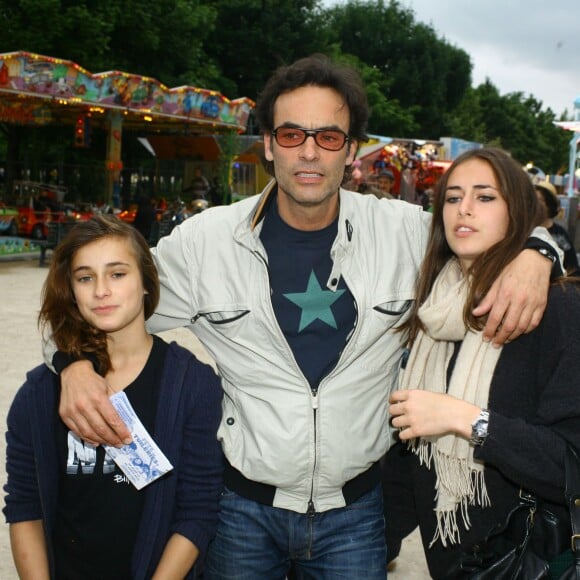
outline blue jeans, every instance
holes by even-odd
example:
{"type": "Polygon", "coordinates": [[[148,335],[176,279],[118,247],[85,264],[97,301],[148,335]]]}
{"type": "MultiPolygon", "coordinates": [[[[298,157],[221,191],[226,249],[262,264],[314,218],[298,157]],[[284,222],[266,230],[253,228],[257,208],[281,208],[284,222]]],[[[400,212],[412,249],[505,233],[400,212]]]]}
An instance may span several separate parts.
{"type": "Polygon", "coordinates": [[[283,580],[293,561],[296,579],[345,579],[352,580],[358,578],[386,580],[386,552],[381,485],[377,487],[346,507],[309,515],[264,505],[242,497],[226,489],[222,495],[220,510],[220,519],[216,536],[209,547],[205,567],[205,577],[209,580],[283,580]]]}

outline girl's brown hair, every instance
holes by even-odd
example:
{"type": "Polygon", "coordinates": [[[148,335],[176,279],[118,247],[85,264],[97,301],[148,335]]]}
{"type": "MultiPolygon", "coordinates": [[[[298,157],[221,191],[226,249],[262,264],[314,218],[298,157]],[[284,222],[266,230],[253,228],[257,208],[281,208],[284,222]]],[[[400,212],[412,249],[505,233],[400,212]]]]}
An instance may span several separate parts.
{"type": "Polygon", "coordinates": [[[454,169],[465,162],[476,159],[486,162],[491,168],[494,174],[500,194],[508,205],[509,222],[505,238],[495,244],[475,260],[469,270],[471,283],[463,315],[466,325],[473,330],[482,330],[486,319],[473,317],[472,311],[486,294],[502,269],[521,252],[534,226],[538,225],[539,217],[538,205],[533,184],[524,169],[504,151],[497,148],[487,147],[468,151],[459,156],[440,179],[435,188],[433,200],[433,216],[426,254],[417,283],[416,301],[413,305],[410,318],[401,326],[401,330],[408,330],[411,344],[423,326],[418,316],[418,309],[426,300],[438,275],[447,261],[454,255],[446,240],[443,219],[443,210],[448,181],[454,169]]]}
{"type": "Polygon", "coordinates": [[[143,237],[133,226],[122,221],[114,215],[98,215],[87,221],[77,223],[54,251],[47,277],[42,290],[42,302],[38,320],[40,327],[50,332],[58,350],[76,358],[85,358],[87,353],[97,359],[100,373],[104,375],[112,368],[107,349],[107,335],[86,322],[79,312],[75,302],[71,279],[72,263],[77,250],[102,238],[113,237],[129,241],[137,261],[146,293],[144,297],[144,314],[146,319],[152,315],[159,301],[159,277],[148,245],[143,237]]]}

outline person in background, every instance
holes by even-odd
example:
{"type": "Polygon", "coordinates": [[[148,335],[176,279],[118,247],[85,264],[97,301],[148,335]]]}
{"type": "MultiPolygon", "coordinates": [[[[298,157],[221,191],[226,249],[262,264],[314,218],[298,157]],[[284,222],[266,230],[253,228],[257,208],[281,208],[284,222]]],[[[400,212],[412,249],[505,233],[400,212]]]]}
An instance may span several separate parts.
{"type": "Polygon", "coordinates": [[[173,466],[172,470],[140,491],[131,484],[102,447],[96,447],[74,435],[58,418],[59,379],[44,365],[32,370],[16,395],[8,414],[5,515],[10,527],[12,553],[20,578],[69,580],[194,578],[216,528],[219,496],[222,482],[223,459],[216,433],[221,416],[221,388],[214,371],[176,343],[169,344],[145,331],[145,320],[155,311],[159,296],[159,278],[148,247],[142,236],[130,225],[111,215],[102,215],[77,224],[55,250],[44,287],[39,322],[50,326],[59,349],[65,353],[87,354],[113,392],[124,391],[144,425],[173,466]]]}
{"type": "Polygon", "coordinates": [[[433,198],[434,192],[433,188],[428,188],[424,191],[423,200],[423,207],[424,211],[428,211],[428,212],[432,213],[433,209],[433,198]]]}
{"type": "Polygon", "coordinates": [[[208,196],[209,198],[209,205],[213,207],[214,206],[222,205],[231,203],[231,196],[229,182],[227,186],[228,193],[223,192],[223,188],[220,189],[220,184],[218,178],[214,177],[211,182],[208,196]]]}
{"type": "Polygon", "coordinates": [[[157,217],[155,201],[144,195],[140,195],[133,225],[151,246],[152,234],[152,229],[157,217]]]}
{"type": "Polygon", "coordinates": [[[416,189],[417,185],[417,171],[416,164],[412,161],[408,161],[406,166],[402,170],[400,176],[399,195],[399,199],[410,203],[417,204],[417,193],[416,189]]]}
{"type": "Polygon", "coordinates": [[[196,167],[194,171],[194,176],[190,185],[191,186],[184,191],[191,196],[193,200],[207,200],[210,189],[210,184],[208,180],[204,175],[200,167],[196,167]]]}
{"type": "Polygon", "coordinates": [[[379,172],[377,180],[377,185],[379,190],[380,196],[387,199],[391,199],[395,198],[392,188],[395,180],[394,175],[392,171],[388,169],[384,169],[379,172]]]}
{"type": "Polygon", "coordinates": [[[356,190],[360,193],[366,195],[371,194],[380,199],[394,199],[395,195],[391,194],[392,186],[394,182],[394,174],[389,170],[382,169],[377,178],[376,184],[370,184],[364,181],[359,184],[356,190]]]}
{"type": "MultiPolygon", "coordinates": [[[[485,148],[468,151],[457,158],[435,188],[433,219],[426,255],[417,284],[417,300],[401,330],[409,333],[410,354],[400,377],[400,388],[390,396],[390,413],[400,441],[386,455],[384,489],[389,559],[396,557],[402,540],[418,526],[432,578],[458,578],[461,552],[468,551],[505,520],[506,515],[519,503],[522,488],[536,494],[550,511],[569,521],[564,501],[565,474],[564,461],[567,443],[580,452],[580,400],[576,381],[580,370],[580,286],[574,281],[563,277],[552,284],[545,315],[537,329],[498,349],[483,340],[482,330],[485,320],[473,315],[473,308],[502,268],[521,251],[538,218],[535,188],[519,164],[501,149],[485,148]]],[[[549,560],[558,554],[546,554],[549,560]]]]}
{"type": "Polygon", "coordinates": [[[560,202],[554,185],[547,181],[535,182],[535,189],[538,196],[539,203],[539,207],[542,217],[540,224],[545,227],[564,253],[564,265],[567,275],[572,276],[576,276],[580,275],[580,267],[575,247],[565,228],[554,221],[560,211],[560,202]]]}
{"type": "MultiPolygon", "coordinates": [[[[377,199],[340,188],[364,139],[369,113],[364,86],[356,70],[316,54],[276,70],[260,95],[255,113],[264,137],[265,168],[274,177],[261,195],[204,211],[181,224],[153,250],[162,284],[160,304],[148,327],[154,331],[183,325],[193,331],[216,361],[225,391],[223,419],[218,432],[226,457],[218,530],[208,552],[205,574],[210,579],[283,580],[292,562],[298,577],[386,579],[386,554],[379,461],[389,447],[387,398],[398,374],[405,338],[393,330],[406,319],[415,296],[415,281],[424,253],[430,215],[419,206],[377,199]]],[[[479,314],[490,312],[488,337],[500,343],[537,324],[543,308],[552,262],[534,251],[526,249],[479,306],[479,314]]],[[[82,359],[62,370],[62,415],[70,427],[91,439],[119,443],[128,437],[105,396],[106,384],[82,359]]],[[[46,357],[56,362],[47,348],[46,357]]]]}

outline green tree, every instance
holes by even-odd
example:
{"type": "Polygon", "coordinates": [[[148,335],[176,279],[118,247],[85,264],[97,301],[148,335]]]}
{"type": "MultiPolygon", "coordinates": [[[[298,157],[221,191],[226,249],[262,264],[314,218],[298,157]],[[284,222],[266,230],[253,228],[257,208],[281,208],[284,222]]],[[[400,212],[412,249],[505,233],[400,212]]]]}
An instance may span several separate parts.
{"type": "Polygon", "coordinates": [[[532,162],[548,173],[554,173],[565,170],[569,136],[554,124],[556,117],[551,109],[544,110],[540,101],[533,97],[517,92],[501,95],[493,83],[488,79],[477,88],[469,92],[450,123],[454,130],[454,136],[489,144],[493,143],[500,145],[511,153],[521,163],[532,162]]]}
{"type": "Polygon", "coordinates": [[[210,0],[209,4],[218,14],[215,26],[205,45],[206,52],[217,64],[221,73],[222,83],[219,88],[224,94],[232,96],[245,96],[255,100],[268,77],[278,66],[291,63],[298,58],[317,52],[326,52],[329,46],[328,32],[318,0],[210,0]]]}
{"type": "Polygon", "coordinates": [[[2,32],[0,39],[0,52],[23,50],[60,58],[74,60],[88,69],[93,63],[101,63],[109,48],[109,40],[115,22],[108,17],[108,3],[90,3],[89,7],[86,2],[64,2],[60,0],[0,0],[0,25],[2,32]]]}
{"type": "Polygon", "coordinates": [[[486,127],[481,114],[481,107],[479,99],[479,93],[471,87],[465,94],[462,101],[454,111],[446,114],[446,119],[445,123],[449,130],[448,135],[441,136],[451,136],[474,142],[481,143],[485,142],[487,138],[486,133],[486,127]]]}
{"type": "Polygon", "coordinates": [[[416,133],[421,129],[415,119],[416,107],[403,108],[398,100],[386,98],[389,82],[377,69],[369,66],[353,55],[344,55],[335,57],[358,70],[365,85],[370,111],[368,133],[389,136],[402,136],[416,133]]]}
{"type": "Polygon", "coordinates": [[[216,25],[217,15],[216,9],[206,2],[187,0],[158,0],[152,1],[118,0],[118,5],[107,3],[111,8],[116,10],[116,23],[111,36],[108,58],[111,66],[153,77],[170,87],[186,84],[217,90],[219,83],[217,68],[204,49],[208,38],[216,25]]]}
{"type": "Polygon", "coordinates": [[[201,0],[110,0],[106,2],[94,2],[87,0],[0,0],[0,23],[2,31],[0,38],[0,52],[23,50],[74,61],[93,73],[109,70],[120,70],[152,77],[170,87],[179,84],[192,84],[211,89],[219,83],[216,78],[217,70],[204,51],[204,44],[216,21],[216,9],[201,0]]]}
{"type": "MultiPolygon", "coordinates": [[[[387,3],[382,0],[367,1],[352,0],[329,10],[329,26],[342,52],[353,55],[383,76],[380,86],[386,100],[399,104],[408,112],[409,125],[402,127],[406,137],[418,130],[422,138],[438,138],[449,131],[445,123],[448,113],[458,106],[471,83],[471,63],[468,54],[438,38],[431,27],[415,22],[413,11],[401,7],[400,3],[394,0],[387,3]]],[[[397,119],[392,127],[387,116],[380,121],[374,116],[373,121],[379,127],[385,127],[388,135],[401,128],[397,119]]]]}

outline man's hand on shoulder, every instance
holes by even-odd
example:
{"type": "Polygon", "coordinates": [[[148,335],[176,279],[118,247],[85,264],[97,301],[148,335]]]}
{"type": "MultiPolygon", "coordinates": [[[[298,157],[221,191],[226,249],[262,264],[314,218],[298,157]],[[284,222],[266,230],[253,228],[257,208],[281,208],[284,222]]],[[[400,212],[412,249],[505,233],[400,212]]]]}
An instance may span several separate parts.
{"type": "Polygon", "coordinates": [[[59,409],[59,414],[68,428],[80,436],[83,440],[95,444],[100,444],[104,443],[118,447],[131,442],[130,433],[109,400],[108,387],[105,379],[96,373],[91,362],[86,359],[72,363],[61,372],[61,397],[59,409]]]}
{"type": "Polygon", "coordinates": [[[535,329],[541,321],[546,306],[552,267],[552,262],[541,255],[535,250],[525,249],[503,270],[481,303],[473,312],[475,316],[482,316],[489,313],[488,319],[483,332],[484,339],[493,341],[493,344],[499,346],[535,329]]]}

